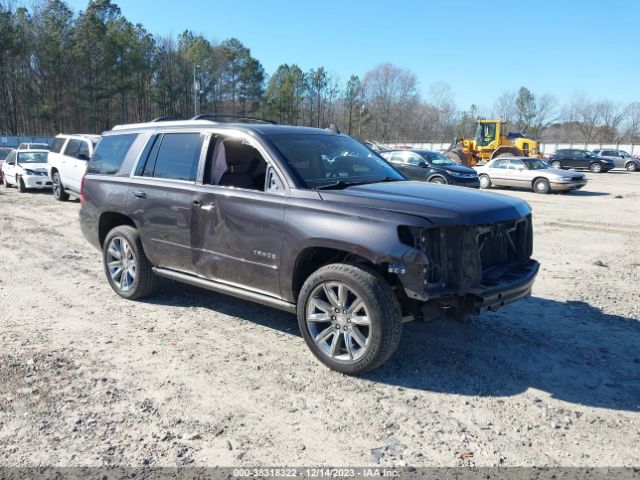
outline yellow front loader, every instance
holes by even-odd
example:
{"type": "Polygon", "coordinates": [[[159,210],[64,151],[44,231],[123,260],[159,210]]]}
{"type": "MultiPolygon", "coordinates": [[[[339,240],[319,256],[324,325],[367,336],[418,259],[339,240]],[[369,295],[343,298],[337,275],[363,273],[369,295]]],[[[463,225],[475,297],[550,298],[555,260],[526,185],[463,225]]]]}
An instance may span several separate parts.
{"type": "Polygon", "coordinates": [[[446,152],[446,156],[458,163],[473,166],[481,162],[486,162],[499,156],[526,156],[540,158],[539,146],[536,140],[520,134],[506,134],[506,122],[501,120],[478,120],[475,138],[469,138],[461,137],[456,139],[446,152]]]}

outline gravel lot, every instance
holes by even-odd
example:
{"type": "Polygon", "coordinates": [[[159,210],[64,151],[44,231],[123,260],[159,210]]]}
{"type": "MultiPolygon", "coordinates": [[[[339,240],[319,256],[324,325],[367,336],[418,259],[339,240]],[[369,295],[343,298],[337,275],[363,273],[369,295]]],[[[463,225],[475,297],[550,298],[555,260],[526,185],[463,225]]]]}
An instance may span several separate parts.
{"type": "Polygon", "coordinates": [[[166,282],[159,293],[144,302],[127,302],[113,293],[103,275],[100,255],[82,238],[77,221],[79,202],[57,203],[49,193],[18,194],[15,189],[0,189],[0,466],[196,465],[253,466],[452,466],[461,465],[640,466],[640,215],[640,173],[588,174],[590,183],[583,192],[542,196],[523,191],[501,190],[528,201],[534,208],[535,256],[543,265],[531,298],[463,324],[439,322],[408,324],[399,350],[389,363],[362,378],[351,378],[326,370],[308,353],[292,315],[177,283],[166,282]]]}

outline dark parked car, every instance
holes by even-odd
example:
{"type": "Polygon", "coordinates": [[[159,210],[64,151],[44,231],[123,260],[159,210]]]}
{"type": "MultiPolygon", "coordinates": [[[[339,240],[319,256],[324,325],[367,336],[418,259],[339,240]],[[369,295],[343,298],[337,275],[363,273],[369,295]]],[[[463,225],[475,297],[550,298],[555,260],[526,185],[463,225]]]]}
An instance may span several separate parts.
{"type": "Polygon", "coordinates": [[[0,148],[0,182],[4,181],[3,180],[2,165],[4,162],[7,156],[11,153],[12,149],[13,148],[1,147],[0,148]]]}
{"type": "Polygon", "coordinates": [[[640,171],[640,158],[631,155],[624,150],[602,149],[592,151],[596,155],[612,160],[617,168],[624,168],[631,172],[636,172],[640,171]]]}
{"type": "Polygon", "coordinates": [[[595,173],[599,173],[606,172],[614,168],[614,162],[609,159],[595,155],[593,152],[587,150],[573,149],[561,149],[549,156],[548,162],[555,168],[572,169],[588,169],[595,173]]]}
{"type": "Polygon", "coordinates": [[[480,186],[478,174],[473,168],[457,164],[442,154],[431,151],[419,149],[413,149],[409,150],[395,150],[380,152],[383,157],[389,161],[405,175],[409,179],[429,182],[434,183],[456,185],[477,188],[480,186]]]}
{"type": "Polygon", "coordinates": [[[398,346],[404,321],[442,315],[459,319],[484,310],[493,310],[529,295],[540,265],[532,257],[532,224],[530,207],[522,200],[465,189],[444,188],[423,182],[412,182],[361,143],[332,129],[252,124],[224,124],[199,120],[156,122],[118,127],[104,133],[91,159],[82,185],[80,221],[84,236],[102,252],[106,278],[115,292],[126,299],[137,299],[153,293],[161,276],[296,313],[301,333],[312,352],[328,367],[349,374],[361,373],[384,363],[398,346]]]}

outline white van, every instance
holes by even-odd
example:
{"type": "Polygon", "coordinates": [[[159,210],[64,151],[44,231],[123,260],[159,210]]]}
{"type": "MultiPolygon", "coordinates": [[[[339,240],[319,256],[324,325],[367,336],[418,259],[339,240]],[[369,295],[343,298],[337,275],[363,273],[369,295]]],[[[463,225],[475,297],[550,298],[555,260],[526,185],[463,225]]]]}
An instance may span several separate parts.
{"type": "Polygon", "coordinates": [[[56,199],[62,201],[68,200],[69,195],[80,196],[80,187],[82,178],[86,172],[88,161],[92,155],[100,136],[96,135],[72,134],[60,134],[55,137],[48,156],[48,171],[53,183],[53,192],[56,199]]]}

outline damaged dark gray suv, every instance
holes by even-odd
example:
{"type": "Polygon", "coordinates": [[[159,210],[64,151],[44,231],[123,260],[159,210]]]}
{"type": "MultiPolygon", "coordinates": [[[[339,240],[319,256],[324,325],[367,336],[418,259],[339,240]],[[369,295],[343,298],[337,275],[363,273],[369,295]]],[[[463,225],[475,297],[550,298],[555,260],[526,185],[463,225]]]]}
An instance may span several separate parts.
{"type": "Polygon", "coordinates": [[[496,308],[529,295],[540,264],[532,259],[532,225],[529,205],[517,199],[462,188],[409,181],[390,164],[356,140],[337,131],[265,124],[223,123],[197,118],[187,121],[162,121],[120,126],[104,133],[90,161],[82,188],[81,228],[88,241],[102,251],[106,276],[113,289],[124,298],[137,299],[155,292],[161,276],[296,313],[303,337],[315,356],[328,367],[349,374],[363,373],[387,361],[399,344],[403,322],[443,315],[458,319],[496,308]]]}

